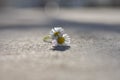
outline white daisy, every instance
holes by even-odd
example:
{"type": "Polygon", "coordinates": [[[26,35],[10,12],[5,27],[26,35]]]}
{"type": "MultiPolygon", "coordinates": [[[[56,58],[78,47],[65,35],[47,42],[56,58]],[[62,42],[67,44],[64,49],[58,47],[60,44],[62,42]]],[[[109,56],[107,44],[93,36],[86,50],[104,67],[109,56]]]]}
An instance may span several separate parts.
{"type": "Polygon", "coordinates": [[[44,37],[43,41],[47,42],[52,43],[52,46],[69,46],[70,42],[70,37],[66,34],[64,33],[64,29],[61,27],[55,27],[51,29],[50,34],[51,35],[49,35],[45,37],[44,37]]]}
{"type": "Polygon", "coordinates": [[[62,46],[69,46],[70,42],[70,39],[68,35],[67,34],[63,34],[63,36],[59,37],[56,39],[57,43],[57,45],[62,46]]]}
{"type": "Polygon", "coordinates": [[[64,29],[61,27],[57,27],[53,28],[50,32],[50,34],[52,38],[52,42],[53,46],[57,46],[57,45],[61,46],[65,45],[64,46],[66,45],[67,47],[70,43],[70,37],[66,34],[64,34],[64,29]]]}
{"type": "Polygon", "coordinates": [[[62,36],[64,33],[64,29],[61,27],[53,27],[55,28],[51,29],[50,34],[52,38],[57,38],[58,36],[62,36]]]}

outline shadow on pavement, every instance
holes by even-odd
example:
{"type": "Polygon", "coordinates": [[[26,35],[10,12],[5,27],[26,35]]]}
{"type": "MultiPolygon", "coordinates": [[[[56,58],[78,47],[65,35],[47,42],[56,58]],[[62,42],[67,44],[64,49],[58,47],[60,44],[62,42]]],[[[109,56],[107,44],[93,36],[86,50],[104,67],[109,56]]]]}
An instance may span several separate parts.
{"type": "Polygon", "coordinates": [[[65,51],[71,48],[69,47],[71,46],[56,46],[52,48],[49,50],[58,51],[65,51]]]}

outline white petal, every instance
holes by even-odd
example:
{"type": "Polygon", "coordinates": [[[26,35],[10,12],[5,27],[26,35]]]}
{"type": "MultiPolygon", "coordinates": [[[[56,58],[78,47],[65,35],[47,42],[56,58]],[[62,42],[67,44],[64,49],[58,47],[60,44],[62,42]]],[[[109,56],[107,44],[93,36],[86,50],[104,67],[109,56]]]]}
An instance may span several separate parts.
{"type": "Polygon", "coordinates": [[[63,36],[65,39],[65,44],[68,45],[70,44],[70,36],[69,38],[68,34],[63,34],[63,36]]]}
{"type": "Polygon", "coordinates": [[[54,27],[51,31],[54,33],[55,31],[54,27]]]}
{"type": "Polygon", "coordinates": [[[59,29],[60,28],[56,27],[54,29],[57,33],[59,29]]]}
{"type": "Polygon", "coordinates": [[[52,44],[53,46],[57,46],[58,44],[56,39],[54,39],[53,41],[52,39],[52,44]]]}
{"type": "Polygon", "coordinates": [[[68,35],[67,34],[63,34],[63,37],[67,37],[68,35]]]}

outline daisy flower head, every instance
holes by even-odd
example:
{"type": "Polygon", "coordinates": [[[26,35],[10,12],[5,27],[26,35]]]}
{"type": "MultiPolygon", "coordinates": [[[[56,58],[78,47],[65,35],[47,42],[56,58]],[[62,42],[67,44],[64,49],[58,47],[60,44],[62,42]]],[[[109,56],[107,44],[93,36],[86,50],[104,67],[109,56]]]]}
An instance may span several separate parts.
{"type": "Polygon", "coordinates": [[[58,37],[59,35],[59,37],[63,35],[64,33],[64,29],[61,27],[55,27],[51,29],[50,34],[53,39],[58,37]]]}
{"type": "Polygon", "coordinates": [[[68,46],[70,43],[70,37],[66,34],[64,33],[64,29],[61,27],[55,27],[50,31],[51,39],[52,37],[52,42],[53,46],[68,46]]]}
{"type": "Polygon", "coordinates": [[[68,34],[64,33],[64,29],[61,27],[56,27],[52,28],[48,36],[44,37],[43,41],[45,42],[52,43],[52,45],[53,47],[58,46],[69,46],[70,44],[70,36],[69,38],[68,34]]]}
{"type": "MultiPolygon", "coordinates": [[[[68,35],[67,34],[63,34],[63,35],[57,38],[56,40],[56,44],[54,45],[61,46],[69,46],[70,42],[70,39],[68,35]]],[[[54,44],[54,43],[53,42],[53,44],[54,44]]]]}

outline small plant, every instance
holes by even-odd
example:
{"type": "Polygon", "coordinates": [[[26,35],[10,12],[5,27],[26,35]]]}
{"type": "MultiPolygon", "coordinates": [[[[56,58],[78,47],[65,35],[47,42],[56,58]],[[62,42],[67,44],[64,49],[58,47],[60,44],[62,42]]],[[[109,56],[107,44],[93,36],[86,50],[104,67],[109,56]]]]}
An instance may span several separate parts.
{"type": "Polygon", "coordinates": [[[56,27],[52,28],[48,36],[44,37],[43,41],[47,42],[52,43],[53,48],[54,47],[57,46],[69,46],[70,44],[70,36],[69,38],[68,34],[65,33],[63,28],[61,27],[56,27]]]}

